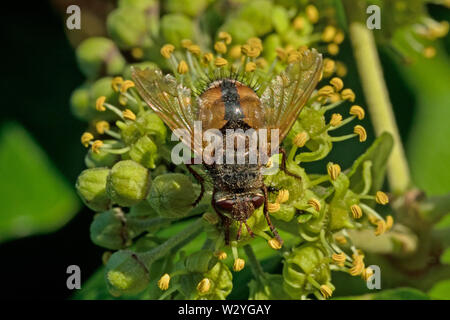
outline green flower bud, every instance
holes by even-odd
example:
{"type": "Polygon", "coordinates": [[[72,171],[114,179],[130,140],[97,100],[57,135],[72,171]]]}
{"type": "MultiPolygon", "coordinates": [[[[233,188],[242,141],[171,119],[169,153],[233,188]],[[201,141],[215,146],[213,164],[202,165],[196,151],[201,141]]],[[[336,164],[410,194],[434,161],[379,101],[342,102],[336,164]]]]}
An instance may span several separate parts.
{"type": "Polygon", "coordinates": [[[185,262],[186,270],[190,272],[195,272],[204,273],[210,270],[217,263],[218,259],[214,255],[212,251],[208,250],[203,250],[196,252],[187,257],[185,262]]]}
{"type": "Polygon", "coordinates": [[[97,245],[112,250],[116,250],[124,248],[130,244],[131,235],[126,226],[124,213],[119,209],[112,209],[95,215],[94,219],[90,227],[90,236],[92,241],[97,245]]]}
{"type": "Polygon", "coordinates": [[[191,180],[185,175],[177,173],[170,173],[168,174],[161,175],[155,178],[152,184],[148,199],[151,206],[157,211],[160,216],[170,218],[179,218],[185,216],[190,210],[197,196],[194,190],[191,180]]]}
{"type": "Polygon", "coordinates": [[[278,34],[282,34],[286,32],[288,30],[290,22],[289,17],[287,10],[284,7],[277,5],[273,7],[272,16],[272,23],[275,29],[275,30],[278,34]]]}
{"type": "Polygon", "coordinates": [[[153,169],[155,166],[155,161],[158,156],[157,152],[157,148],[156,144],[152,140],[152,139],[147,136],[143,136],[132,145],[129,154],[130,158],[135,161],[143,165],[144,167],[153,169]]]}
{"type": "Polygon", "coordinates": [[[275,34],[271,34],[265,38],[263,44],[264,49],[263,54],[266,60],[269,61],[273,61],[277,55],[276,49],[279,48],[283,47],[282,42],[282,41],[279,35],[275,34]]]}
{"type": "MultiPolygon", "coordinates": [[[[91,88],[90,94],[92,99],[91,103],[93,108],[95,109],[95,102],[98,97],[102,96],[106,96],[106,101],[112,104],[118,104],[118,97],[119,97],[118,93],[113,90],[111,85],[113,78],[111,77],[104,77],[95,81],[91,88]]],[[[105,118],[104,116],[107,111],[112,112],[108,110],[100,113],[103,119],[105,118]]]]}
{"type": "Polygon", "coordinates": [[[267,0],[255,0],[247,3],[243,5],[241,9],[238,13],[238,16],[240,20],[248,21],[252,26],[257,36],[264,35],[272,30],[272,24],[273,6],[271,1],[267,0]]]}
{"type": "Polygon", "coordinates": [[[78,193],[85,204],[91,209],[95,211],[103,211],[109,209],[111,202],[106,192],[106,184],[108,175],[110,170],[107,168],[93,168],[82,171],[77,180],[76,184],[76,188],[78,193]]]}
{"type": "Polygon", "coordinates": [[[148,110],[138,114],[138,118],[136,120],[137,124],[142,128],[144,133],[152,137],[153,141],[160,145],[165,143],[167,135],[167,129],[164,123],[158,115],[152,111],[148,110]]]}
{"type": "Polygon", "coordinates": [[[167,0],[165,3],[165,7],[168,12],[173,13],[182,13],[187,15],[193,17],[197,16],[204,11],[204,10],[208,5],[208,0],[167,0]]]}
{"type": "MultiPolygon", "coordinates": [[[[100,148],[97,153],[94,153],[90,147],[85,157],[85,163],[88,168],[103,167],[110,167],[120,160],[120,156],[116,154],[112,154],[100,148]]],[[[103,142],[108,144],[115,148],[119,148],[123,147],[123,144],[117,141],[113,140],[104,140],[103,142]]]]}
{"type": "Polygon", "coordinates": [[[109,14],[107,20],[107,29],[110,36],[120,48],[126,49],[130,49],[134,47],[144,47],[151,44],[150,38],[147,34],[147,29],[145,12],[139,9],[130,7],[123,7],[116,9],[109,14]]]}
{"type": "Polygon", "coordinates": [[[78,119],[83,120],[87,120],[91,119],[94,112],[90,105],[90,91],[88,85],[83,85],[73,91],[70,100],[71,111],[78,119]]]}
{"type": "Polygon", "coordinates": [[[150,185],[151,178],[148,170],[137,162],[130,160],[124,160],[117,163],[113,166],[107,179],[107,192],[112,201],[122,206],[131,206],[136,204],[147,196],[150,185]]]}
{"type": "Polygon", "coordinates": [[[162,17],[161,23],[161,31],[166,43],[170,43],[179,48],[181,44],[181,40],[186,39],[194,39],[194,27],[193,23],[189,18],[184,15],[180,14],[167,14],[162,17]]]}
{"type": "Polygon", "coordinates": [[[112,75],[121,73],[125,65],[125,61],[124,59],[115,45],[112,41],[106,38],[98,37],[92,37],[83,41],[78,47],[76,51],[77,58],[80,69],[85,75],[87,77],[91,79],[98,77],[103,69],[107,75],[112,75]]]}
{"type": "Polygon", "coordinates": [[[328,283],[331,278],[329,266],[329,262],[324,253],[324,249],[317,245],[313,244],[306,244],[293,249],[291,253],[286,258],[284,262],[283,273],[283,287],[287,294],[294,299],[300,299],[302,295],[311,294],[319,289],[315,286],[314,286],[310,279],[311,279],[320,285],[328,283]]]}
{"type": "Polygon", "coordinates": [[[220,28],[221,31],[225,31],[229,33],[232,37],[234,43],[238,44],[242,44],[246,42],[250,38],[256,35],[255,31],[250,23],[243,19],[232,18],[227,20],[225,24],[220,28]]]}
{"type": "Polygon", "coordinates": [[[149,283],[149,271],[145,264],[141,261],[136,253],[128,250],[121,250],[114,253],[109,259],[106,268],[105,276],[110,293],[115,296],[119,296],[123,294],[136,294],[146,289],[149,283]]]}

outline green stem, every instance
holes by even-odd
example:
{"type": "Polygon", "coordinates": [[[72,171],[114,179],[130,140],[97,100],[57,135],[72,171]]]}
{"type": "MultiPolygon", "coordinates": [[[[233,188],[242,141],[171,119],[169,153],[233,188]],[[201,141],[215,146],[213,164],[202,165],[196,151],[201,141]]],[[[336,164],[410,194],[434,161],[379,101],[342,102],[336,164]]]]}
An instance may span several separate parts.
{"type": "Polygon", "coordinates": [[[250,245],[246,245],[243,247],[246,254],[252,271],[256,279],[259,279],[264,277],[264,272],[259,262],[256,257],[252,248],[250,245]]]}
{"type": "Polygon", "coordinates": [[[393,136],[394,142],[393,150],[387,165],[387,173],[391,191],[397,194],[403,193],[409,189],[411,184],[410,172],[392,108],[387,89],[383,76],[382,67],[378,55],[374,37],[372,31],[367,28],[365,20],[367,17],[364,13],[367,6],[366,1],[354,0],[342,1],[346,9],[349,26],[349,32],[358,69],[372,122],[377,136],[386,131],[393,136]]]}

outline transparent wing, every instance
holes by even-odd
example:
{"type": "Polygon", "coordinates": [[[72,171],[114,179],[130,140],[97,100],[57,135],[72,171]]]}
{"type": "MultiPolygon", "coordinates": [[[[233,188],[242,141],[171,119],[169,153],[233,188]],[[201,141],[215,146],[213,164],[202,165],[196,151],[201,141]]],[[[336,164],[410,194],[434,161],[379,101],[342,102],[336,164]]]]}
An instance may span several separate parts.
{"type": "Polygon", "coordinates": [[[197,154],[201,154],[201,135],[197,138],[194,134],[195,121],[197,120],[199,104],[197,100],[191,95],[191,90],[178,83],[172,75],[163,75],[162,71],[158,69],[149,69],[141,70],[137,68],[132,68],[132,77],[135,82],[138,91],[150,108],[156,112],[159,116],[181,140],[184,143],[192,148],[197,154]]]}
{"type": "Polygon", "coordinates": [[[264,116],[264,126],[270,133],[270,129],[279,129],[279,143],[283,140],[299,115],[303,107],[308,100],[319,80],[322,72],[322,55],[314,49],[304,51],[301,55],[300,60],[288,65],[285,71],[275,77],[261,95],[261,100],[264,116]]]}

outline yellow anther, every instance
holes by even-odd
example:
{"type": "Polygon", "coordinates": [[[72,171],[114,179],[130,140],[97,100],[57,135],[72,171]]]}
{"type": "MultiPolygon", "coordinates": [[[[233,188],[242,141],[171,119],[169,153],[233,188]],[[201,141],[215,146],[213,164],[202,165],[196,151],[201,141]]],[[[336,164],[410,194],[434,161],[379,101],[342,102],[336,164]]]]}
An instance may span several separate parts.
{"type": "Polygon", "coordinates": [[[364,259],[364,255],[361,255],[353,254],[353,263],[352,261],[353,266],[350,270],[350,274],[353,276],[357,276],[361,274],[364,271],[365,267],[363,260],[364,259]]]}
{"type": "Polygon", "coordinates": [[[241,271],[245,266],[245,260],[241,259],[242,258],[239,258],[235,259],[233,266],[233,270],[237,272],[241,271]]]}
{"type": "Polygon", "coordinates": [[[189,39],[184,39],[182,40],[181,41],[181,46],[186,49],[194,43],[189,39]]]}
{"type": "Polygon", "coordinates": [[[305,10],[306,15],[310,22],[314,24],[315,23],[317,23],[319,19],[319,12],[317,8],[313,5],[308,5],[305,10]]]}
{"type": "Polygon", "coordinates": [[[355,100],[355,94],[352,89],[344,89],[341,93],[341,95],[342,99],[350,101],[350,102],[354,102],[355,100]]]}
{"type": "Polygon", "coordinates": [[[226,32],[222,31],[220,33],[219,31],[218,37],[219,39],[224,41],[225,43],[225,44],[229,45],[232,41],[232,38],[230,34],[226,32]]]}
{"type": "Polygon", "coordinates": [[[321,285],[320,288],[320,292],[325,299],[327,299],[331,297],[333,293],[333,291],[331,287],[327,285],[321,285]]]}
{"type": "Polygon", "coordinates": [[[132,121],[136,120],[136,115],[129,109],[125,109],[122,113],[123,117],[126,119],[132,120],[132,121]]]}
{"type": "Polygon", "coordinates": [[[270,213],[274,213],[280,210],[280,204],[277,202],[273,203],[268,203],[268,210],[270,213]]]}
{"type": "Polygon", "coordinates": [[[261,51],[261,50],[255,47],[251,47],[251,46],[247,44],[242,46],[241,47],[241,52],[247,56],[251,58],[255,58],[259,56],[261,51]]]}
{"type": "Polygon", "coordinates": [[[98,133],[100,134],[104,134],[105,132],[105,131],[110,129],[110,126],[108,122],[106,121],[98,121],[95,126],[98,133]]]}
{"type": "Polygon", "coordinates": [[[374,273],[373,269],[370,268],[370,267],[366,267],[368,268],[365,268],[361,274],[361,277],[364,279],[362,280],[368,281],[370,278],[374,273]]]}
{"type": "Polygon", "coordinates": [[[339,30],[340,31],[337,31],[335,36],[333,40],[333,42],[339,45],[340,44],[344,41],[345,37],[345,36],[343,32],[343,31],[339,30]]]}
{"type": "Polygon", "coordinates": [[[163,46],[160,51],[161,54],[164,58],[169,59],[175,48],[172,44],[167,44],[163,46]]]}
{"type": "Polygon", "coordinates": [[[328,174],[333,181],[334,181],[337,179],[341,172],[341,167],[337,164],[329,163],[327,166],[327,170],[328,174]]]}
{"type": "Polygon", "coordinates": [[[333,77],[330,81],[330,83],[336,90],[336,92],[338,92],[342,90],[344,86],[343,80],[337,77],[333,77]]]}
{"type": "Polygon", "coordinates": [[[128,89],[135,86],[134,82],[130,80],[127,80],[123,82],[120,88],[121,93],[125,93],[128,89]]]}
{"type": "Polygon", "coordinates": [[[347,242],[347,238],[346,240],[345,236],[340,235],[336,236],[335,237],[336,242],[338,242],[340,244],[346,244],[347,242]]]}
{"type": "Polygon", "coordinates": [[[344,63],[340,62],[337,62],[336,65],[336,74],[340,77],[345,77],[347,74],[347,68],[344,63]]]}
{"type": "Polygon", "coordinates": [[[330,43],[327,47],[327,50],[329,54],[333,55],[337,55],[339,52],[339,47],[338,45],[334,43],[330,43]]]}
{"type": "Polygon", "coordinates": [[[301,30],[303,29],[305,25],[305,21],[304,17],[300,16],[299,16],[295,18],[293,22],[293,28],[296,30],[301,30]]]}
{"type": "Polygon", "coordinates": [[[227,253],[224,251],[217,251],[219,252],[215,252],[215,256],[220,260],[225,260],[227,257],[227,253]]]}
{"type": "Polygon", "coordinates": [[[336,34],[337,29],[333,26],[330,25],[326,27],[325,28],[322,34],[322,41],[327,42],[331,42],[334,38],[336,34]]]}
{"type": "Polygon", "coordinates": [[[112,89],[116,92],[119,92],[120,88],[123,82],[124,81],[122,77],[118,76],[116,77],[114,77],[111,83],[111,85],[112,89]]]}
{"type": "Polygon", "coordinates": [[[387,228],[386,227],[386,223],[385,221],[380,219],[376,221],[376,225],[377,227],[375,231],[375,235],[378,236],[386,232],[387,228]]]}
{"type": "Polygon", "coordinates": [[[206,53],[202,56],[202,60],[201,58],[203,64],[208,64],[212,61],[214,57],[212,53],[206,53]]]}
{"type": "Polygon", "coordinates": [[[187,73],[189,69],[187,64],[186,61],[182,60],[181,60],[178,65],[177,70],[178,73],[183,74],[187,73]]]}
{"type": "Polygon", "coordinates": [[[281,189],[278,194],[276,200],[276,202],[281,203],[279,204],[287,202],[289,199],[289,191],[286,189],[281,189]]]}
{"type": "Polygon", "coordinates": [[[324,86],[318,90],[318,95],[320,96],[324,96],[326,97],[331,95],[335,92],[333,87],[329,85],[326,85],[324,86]]]}
{"type": "Polygon", "coordinates": [[[362,217],[362,210],[360,206],[356,204],[355,204],[350,207],[350,208],[352,215],[352,216],[354,219],[358,219],[362,217]]]}
{"type": "Polygon", "coordinates": [[[287,57],[287,52],[282,48],[276,48],[277,57],[282,61],[285,61],[287,57]]]}
{"type": "Polygon", "coordinates": [[[332,260],[339,266],[343,267],[346,260],[346,255],[342,252],[340,253],[334,253],[332,256],[332,260]]]}
{"type": "Polygon", "coordinates": [[[252,37],[247,40],[247,44],[250,45],[251,48],[255,48],[262,52],[263,48],[263,47],[261,39],[257,37],[252,37]]]}
{"type": "Polygon", "coordinates": [[[215,60],[215,66],[218,67],[222,67],[227,65],[228,63],[228,61],[226,59],[219,57],[218,56],[215,60]]]}
{"type": "Polygon", "coordinates": [[[101,96],[97,98],[96,103],[96,109],[97,111],[101,111],[102,112],[106,110],[106,107],[105,109],[104,105],[106,98],[105,96],[101,96]]]}
{"type": "Polygon", "coordinates": [[[92,151],[93,152],[97,154],[100,152],[100,147],[103,146],[103,142],[101,140],[97,140],[93,142],[91,147],[92,151]]]}
{"type": "Polygon", "coordinates": [[[281,249],[282,245],[276,238],[271,238],[273,239],[268,240],[268,244],[272,249],[277,250],[281,249]]]}
{"type": "Polygon", "coordinates": [[[293,51],[289,53],[287,61],[289,63],[293,63],[299,61],[301,57],[299,52],[297,51],[293,51]]]}
{"type": "Polygon", "coordinates": [[[208,278],[204,278],[198,283],[197,287],[197,291],[200,293],[204,294],[208,292],[210,290],[211,286],[211,282],[208,278]]]}
{"type": "Polygon", "coordinates": [[[248,72],[254,72],[252,71],[256,70],[256,63],[252,62],[248,62],[245,66],[245,71],[248,72]]]}
{"type": "Polygon", "coordinates": [[[390,215],[389,214],[386,218],[386,231],[390,230],[392,227],[394,223],[394,220],[392,216],[390,215]]]}
{"type": "Polygon", "coordinates": [[[354,133],[358,135],[359,137],[359,141],[362,142],[366,141],[367,137],[367,134],[364,128],[360,125],[356,125],[354,128],[354,133]]]}
{"type": "Polygon", "coordinates": [[[169,274],[166,273],[159,279],[158,284],[159,289],[163,290],[167,290],[169,288],[170,280],[171,279],[169,274]]]}
{"type": "Polygon", "coordinates": [[[377,203],[383,205],[385,205],[389,203],[389,198],[386,193],[385,193],[381,191],[377,191],[376,194],[375,198],[377,203]]]}
{"type": "Polygon", "coordinates": [[[436,48],[432,46],[428,46],[424,48],[422,52],[423,56],[427,58],[431,58],[435,57],[436,53],[436,48]]]}
{"type": "Polygon", "coordinates": [[[363,108],[358,105],[353,105],[350,109],[349,113],[355,116],[360,120],[364,119],[365,116],[365,112],[363,108]]]}
{"type": "Polygon", "coordinates": [[[131,54],[133,57],[133,58],[137,59],[141,59],[144,55],[144,50],[143,52],[142,48],[136,47],[131,50],[131,54]]]}
{"type": "Polygon", "coordinates": [[[320,204],[319,200],[318,200],[314,198],[311,199],[307,201],[309,202],[307,202],[309,206],[313,207],[315,211],[319,212],[321,208],[321,204],[320,204]]]}
{"type": "Polygon", "coordinates": [[[210,224],[213,225],[217,224],[219,222],[219,218],[216,214],[209,212],[207,212],[202,215],[202,218],[210,224]]]}
{"type": "Polygon", "coordinates": [[[240,45],[236,45],[230,48],[229,54],[230,58],[234,59],[238,59],[240,58],[242,53],[241,52],[241,47],[240,45]]]}
{"type": "Polygon", "coordinates": [[[328,58],[325,58],[323,68],[324,76],[328,76],[334,73],[336,65],[336,63],[332,60],[328,58]]]}
{"type": "Polygon", "coordinates": [[[331,118],[330,121],[330,125],[334,127],[335,127],[341,124],[342,120],[342,115],[337,113],[334,113],[331,118]]]}
{"type": "Polygon", "coordinates": [[[81,143],[86,147],[90,146],[89,145],[89,143],[92,139],[93,141],[94,136],[90,133],[89,132],[85,132],[81,137],[81,143]]]}
{"type": "Polygon", "coordinates": [[[263,58],[259,58],[255,61],[256,63],[256,64],[259,68],[263,69],[268,65],[267,61],[263,58]]]}
{"type": "Polygon", "coordinates": [[[221,41],[219,41],[215,43],[214,48],[217,53],[224,54],[227,52],[227,47],[225,43],[226,42],[221,41]]]}
{"type": "Polygon", "coordinates": [[[126,106],[127,102],[128,102],[128,98],[124,95],[120,95],[118,99],[120,105],[125,106],[126,106]]]}
{"type": "Polygon", "coordinates": [[[201,54],[201,48],[197,45],[192,44],[187,47],[187,50],[193,54],[198,56],[199,55],[201,54]]]}

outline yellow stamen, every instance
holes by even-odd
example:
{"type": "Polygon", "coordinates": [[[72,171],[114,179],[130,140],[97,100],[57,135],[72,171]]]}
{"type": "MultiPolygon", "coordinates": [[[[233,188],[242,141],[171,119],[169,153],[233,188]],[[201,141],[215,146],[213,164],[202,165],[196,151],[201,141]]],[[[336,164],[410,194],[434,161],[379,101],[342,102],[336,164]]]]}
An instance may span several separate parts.
{"type": "Polygon", "coordinates": [[[81,143],[86,147],[90,146],[89,145],[89,143],[92,139],[93,141],[94,136],[90,133],[89,132],[85,132],[81,137],[81,143]]]}
{"type": "Polygon", "coordinates": [[[345,77],[347,74],[347,68],[344,63],[340,62],[337,62],[336,65],[336,74],[340,77],[345,77]]]}
{"type": "Polygon", "coordinates": [[[109,130],[110,128],[110,126],[108,122],[106,121],[98,121],[95,126],[96,126],[96,129],[99,134],[104,134],[106,130],[109,130]]]}
{"type": "Polygon", "coordinates": [[[246,44],[241,46],[241,52],[245,55],[251,58],[255,58],[259,56],[261,52],[261,50],[260,49],[256,47],[252,47],[248,44],[246,44]]]}
{"type": "Polygon", "coordinates": [[[325,28],[322,34],[322,41],[327,42],[331,42],[335,36],[336,34],[336,28],[333,26],[330,25],[326,27],[325,28]]]}
{"type": "Polygon", "coordinates": [[[325,58],[324,61],[324,65],[323,69],[324,75],[325,77],[329,76],[334,73],[336,67],[336,63],[332,60],[328,58],[325,58]]]}
{"type": "Polygon", "coordinates": [[[93,142],[91,147],[92,151],[93,152],[97,154],[100,152],[100,147],[103,146],[103,142],[101,140],[97,140],[93,142]]]}
{"type": "Polygon", "coordinates": [[[337,241],[340,244],[345,244],[347,243],[347,239],[343,236],[341,235],[337,235],[339,236],[335,236],[336,243],[337,241]]]}
{"type": "Polygon", "coordinates": [[[373,269],[370,268],[370,267],[366,267],[368,268],[365,268],[361,275],[361,277],[362,277],[364,281],[368,281],[370,278],[374,273],[373,269]]]}
{"type": "Polygon", "coordinates": [[[235,59],[239,59],[241,56],[241,46],[239,45],[235,45],[230,49],[229,54],[230,58],[235,59]]]}
{"type": "Polygon", "coordinates": [[[233,270],[237,272],[241,271],[245,266],[245,260],[241,259],[242,258],[239,258],[235,259],[233,266],[233,270]]]}
{"type": "Polygon", "coordinates": [[[293,51],[289,53],[287,61],[289,64],[292,63],[299,61],[301,57],[299,52],[295,51],[293,51]]]}
{"type": "Polygon", "coordinates": [[[276,201],[278,203],[284,203],[288,201],[289,199],[289,191],[287,189],[284,189],[280,190],[277,196],[276,201]]]}
{"type": "Polygon", "coordinates": [[[386,232],[386,225],[385,221],[380,219],[376,221],[376,225],[377,227],[375,231],[375,235],[378,236],[386,232]]]}
{"type": "Polygon", "coordinates": [[[360,120],[364,119],[365,116],[365,112],[363,108],[358,105],[353,105],[350,109],[349,113],[355,116],[360,120]]]}
{"type": "Polygon", "coordinates": [[[386,231],[390,230],[392,227],[394,223],[393,217],[390,215],[389,214],[386,218],[386,231]]]}
{"type": "Polygon", "coordinates": [[[132,121],[136,120],[136,115],[129,109],[125,109],[122,113],[123,117],[126,119],[132,120],[132,121]]]}
{"type": "Polygon", "coordinates": [[[256,63],[256,65],[260,68],[264,69],[268,64],[266,60],[263,58],[259,58],[255,61],[256,63]]]}
{"type": "Polygon", "coordinates": [[[212,53],[205,53],[202,57],[202,63],[206,65],[207,64],[212,61],[214,57],[212,53]]]}
{"type": "Polygon", "coordinates": [[[383,205],[385,205],[389,203],[389,198],[386,193],[385,193],[381,191],[377,191],[376,193],[376,197],[375,198],[377,203],[383,205]]]}
{"type": "Polygon", "coordinates": [[[285,61],[287,57],[287,52],[282,48],[276,48],[277,57],[282,61],[285,61]]]}
{"type": "Polygon", "coordinates": [[[337,55],[339,52],[339,46],[335,43],[331,43],[327,46],[327,50],[329,54],[333,55],[337,55]]]}
{"type": "Polygon", "coordinates": [[[320,290],[320,292],[325,299],[327,299],[331,297],[333,292],[332,288],[330,286],[326,285],[321,285],[320,290]]]}
{"type": "Polygon", "coordinates": [[[367,134],[364,128],[360,125],[356,125],[354,128],[354,133],[358,135],[359,137],[359,141],[362,142],[366,141],[367,137],[367,134]]]}
{"type": "Polygon", "coordinates": [[[226,32],[222,31],[220,33],[219,31],[218,37],[220,40],[224,40],[226,42],[224,43],[228,45],[232,42],[232,38],[230,34],[226,32]]]}
{"type": "Polygon", "coordinates": [[[215,253],[215,256],[220,260],[225,260],[227,257],[227,253],[223,251],[219,251],[215,253]]]}
{"type": "Polygon", "coordinates": [[[305,21],[304,17],[300,16],[299,16],[295,18],[293,22],[293,28],[296,30],[301,30],[303,29],[305,25],[305,21]]]}
{"type": "Polygon", "coordinates": [[[327,166],[327,170],[328,174],[333,181],[334,181],[337,179],[341,172],[341,167],[337,164],[329,163],[327,166]]]}
{"type": "Polygon", "coordinates": [[[340,30],[338,30],[333,40],[333,42],[339,45],[340,44],[344,41],[345,37],[344,33],[340,30]]]}
{"type": "Polygon", "coordinates": [[[210,290],[211,286],[211,282],[208,278],[204,278],[199,282],[197,286],[197,290],[198,292],[203,294],[208,292],[210,290]]]}
{"type": "Polygon", "coordinates": [[[144,55],[144,50],[143,52],[142,48],[136,47],[131,50],[131,54],[133,57],[133,58],[137,59],[141,59],[144,55]]]}
{"type": "Polygon", "coordinates": [[[226,66],[228,63],[229,62],[225,59],[220,57],[217,57],[215,60],[215,66],[220,67],[226,66]]]}
{"type": "Polygon", "coordinates": [[[428,58],[432,58],[435,57],[436,53],[436,48],[432,46],[427,46],[429,47],[424,48],[422,53],[424,57],[428,58]]]}
{"type": "Polygon", "coordinates": [[[360,206],[356,204],[355,204],[350,207],[352,213],[352,217],[355,219],[358,219],[362,217],[362,210],[360,206]]]}
{"type": "Polygon", "coordinates": [[[273,239],[268,240],[268,244],[272,249],[277,250],[281,249],[282,245],[276,238],[271,238],[273,239]]]}
{"type": "Polygon", "coordinates": [[[97,98],[96,103],[96,110],[102,112],[106,110],[106,107],[105,109],[104,105],[106,98],[105,96],[101,96],[97,98]]]}
{"type": "Polygon", "coordinates": [[[181,46],[186,49],[194,43],[189,39],[184,39],[182,40],[181,41],[181,46]]]}
{"type": "Polygon", "coordinates": [[[303,131],[299,133],[293,138],[293,144],[300,148],[304,146],[305,146],[306,142],[309,140],[309,136],[307,132],[305,131],[303,131]]]}
{"type": "Polygon", "coordinates": [[[270,213],[274,213],[280,210],[280,204],[276,202],[274,203],[268,203],[268,210],[270,213]]]}
{"type": "Polygon", "coordinates": [[[175,48],[172,44],[167,44],[163,46],[160,51],[161,54],[164,58],[169,59],[175,48]]]}
{"type": "Polygon", "coordinates": [[[166,273],[159,279],[158,284],[159,289],[164,290],[164,291],[168,289],[169,288],[170,280],[171,279],[169,274],[166,273]]]}
{"type": "Polygon", "coordinates": [[[341,93],[341,97],[345,100],[347,100],[351,102],[354,102],[355,100],[355,95],[352,89],[344,89],[341,93]]]}
{"type": "Polygon", "coordinates": [[[262,43],[261,39],[260,39],[256,37],[252,37],[247,40],[247,44],[252,48],[259,49],[257,50],[262,51],[263,49],[262,43]]]}
{"type": "Polygon", "coordinates": [[[227,47],[225,43],[226,42],[221,41],[219,41],[215,43],[214,48],[217,53],[224,54],[227,52],[227,47]]]}
{"type": "Polygon", "coordinates": [[[353,266],[350,270],[350,274],[353,276],[357,276],[361,274],[364,270],[365,266],[363,261],[364,257],[364,255],[359,255],[355,254],[351,257],[353,257],[353,263],[352,261],[353,266]]]}
{"type": "Polygon", "coordinates": [[[331,118],[330,121],[330,125],[334,127],[335,127],[341,124],[342,120],[342,115],[337,113],[334,113],[331,118]]]}
{"type": "Polygon", "coordinates": [[[333,87],[329,85],[326,85],[324,86],[318,90],[318,95],[321,96],[325,96],[325,97],[329,96],[335,92],[333,87]]]}
{"type": "Polygon", "coordinates": [[[121,93],[125,93],[128,89],[135,86],[134,82],[130,80],[125,80],[127,81],[124,81],[120,88],[121,93]]]}
{"type": "Polygon", "coordinates": [[[318,202],[320,201],[314,198],[311,199],[307,201],[308,205],[309,205],[314,208],[315,211],[320,212],[321,206],[320,202],[318,202]]]}
{"type": "Polygon", "coordinates": [[[253,72],[256,68],[256,63],[252,62],[248,62],[245,66],[245,71],[248,72],[253,72]]]}
{"type": "Polygon", "coordinates": [[[111,83],[111,85],[112,89],[116,92],[119,92],[120,86],[121,86],[123,82],[123,78],[119,76],[115,77],[114,77],[111,83]]]}
{"type": "Polygon", "coordinates": [[[332,256],[332,260],[339,266],[343,267],[346,260],[346,255],[342,252],[340,253],[334,253],[332,256]]]}
{"type": "Polygon", "coordinates": [[[305,11],[306,15],[310,22],[314,24],[318,22],[319,18],[319,12],[317,8],[313,5],[308,5],[305,9],[305,11]]]}
{"type": "Polygon", "coordinates": [[[182,60],[181,60],[178,65],[177,70],[178,73],[183,74],[187,73],[189,69],[187,64],[186,61],[182,60]]]}
{"type": "Polygon", "coordinates": [[[343,80],[337,77],[335,77],[330,80],[330,84],[336,89],[336,92],[338,92],[342,90],[344,86],[343,80]]]}
{"type": "Polygon", "coordinates": [[[123,106],[126,106],[128,99],[125,95],[120,95],[118,99],[119,100],[119,104],[123,106]]]}
{"type": "Polygon", "coordinates": [[[201,53],[201,48],[197,45],[192,44],[187,47],[187,49],[188,51],[195,55],[199,56],[201,53]]]}

